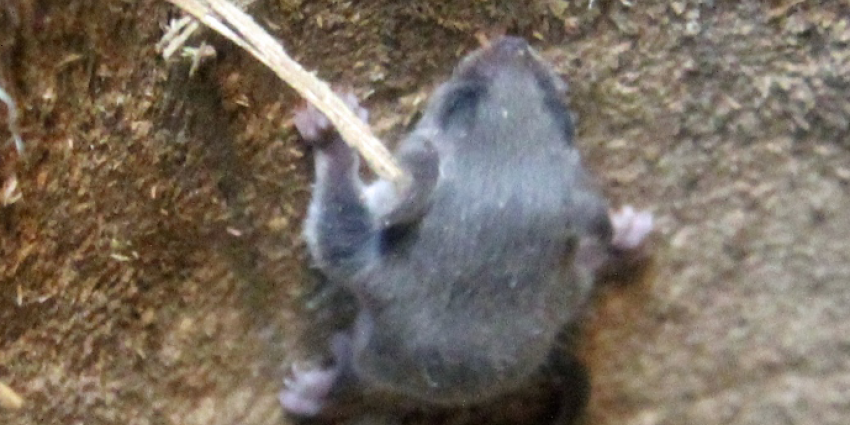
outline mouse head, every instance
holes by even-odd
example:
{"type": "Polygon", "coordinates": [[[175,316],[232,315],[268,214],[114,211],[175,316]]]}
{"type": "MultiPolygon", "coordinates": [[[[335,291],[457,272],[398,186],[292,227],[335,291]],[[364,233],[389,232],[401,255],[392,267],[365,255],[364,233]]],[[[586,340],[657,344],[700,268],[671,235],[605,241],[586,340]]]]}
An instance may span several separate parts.
{"type": "Polygon", "coordinates": [[[472,53],[459,64],[449,80],[436,91],[423,117],[423,124],[429,128],[435,128],[447,139],[459,144],[462,139],[472,141],[478,146],[514,144],[520,147],[529,142],[552,140],[564,140],[567,144],[572,140],[574,131],[568,110],[562,99],[568,86],[537,53],[523,39],[512,37],[502,37],[491,44],[472,53]]]}
{"type": "Polygon", "coordinates": [[[468,55],[456,68],[453,74],[453,80],[489,81],[493,84],[506,83],[512,81],[516,84],[531,84],[532,79],[542,91],[562,96],[568,88],[566,84],[525,40],[517,37],[501,37],[490,44],[468,55]]]}

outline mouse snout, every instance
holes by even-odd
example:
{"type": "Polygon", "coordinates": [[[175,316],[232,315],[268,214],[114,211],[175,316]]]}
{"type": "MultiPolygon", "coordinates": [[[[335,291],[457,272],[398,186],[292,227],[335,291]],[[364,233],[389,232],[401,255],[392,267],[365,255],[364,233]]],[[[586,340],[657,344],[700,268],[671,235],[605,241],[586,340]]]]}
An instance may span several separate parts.
{"type": "Polygon", "coordinates": [[[506,36],[498,39],[489,45],[481,48],[463,60],[456,69],[453,76],[461,80],[476,80],[491,83],[499,81],[515,88],[520,87],[530,81],[536,81],[542,90],[562,95],[567,91],[567,84],[535,50],[523,38],[506,36]]]}
{"type": "Polygon", "coordinates": [[[498,71],[507,67],[533,68],[536,56],[531,49],[529,45],[524,39],[516,37],[501,37],[488,46],[482,48],[465,59],[457,68],[455,75],[463,77],[477,77],[492,78],[498,71]]]}
{"type": "Polygon", "coordinates": [[[511,37],[508,36],[500,38],[484,49],[491,50],[494,55],[500,56],[504,55],[509,57],[523,54],[525,52],[529,49],[529,44],[524,39],[517,37],[511,37]]]}

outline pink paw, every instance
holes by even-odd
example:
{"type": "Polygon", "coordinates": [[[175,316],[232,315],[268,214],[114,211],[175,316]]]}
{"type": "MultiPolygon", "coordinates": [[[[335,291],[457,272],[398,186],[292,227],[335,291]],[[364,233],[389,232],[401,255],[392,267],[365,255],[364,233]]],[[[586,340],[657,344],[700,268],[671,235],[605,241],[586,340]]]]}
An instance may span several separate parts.
{"type": "Polygon", "coordinates": [[[284,379],[285,388],[279,395],[280,403],[287,412],[300,416],[314,416],[321,412],[326,398],[333,386],[337,378],[338,368],[320,369],[305,369],[295,364],[292,368],[292,377],[284,379]]]}
{"type": "Polygon", "coordinates": [[[633,250],[641,245],[652,230],[653,226],[653,217],[651,213],[647,211],[641,211],[635,210],[631,205],[626,205],[618,211],[609,213],[614,232],[613,231],[612,245],[614,248],[622,250],[633,250]]]}
{"type": "Polygon", "coordinates": [[[303,139],[309,142],[315,142],[321,139],[323,135],[331,126],[330,120],[322,113],[311,104],[309,104],[299,109],[295,114],[293,118],[293,123],[296,129],[303,139]]]}
{"type": "MultiPolygon", "coordinates": [[[[311,142],[318,142],[322,140],[327,132],[333,130],[333,125],[327,117],[312,104],[308,104],[298,109],[295,114],[292,121],[296,129],[304,140],[311,142]]],[[[368,111],[359,105],[357,97],[351,91],[341,91],[337,90],[336,93],[345,104],[364,122],[368,120],[368,111]]]]}

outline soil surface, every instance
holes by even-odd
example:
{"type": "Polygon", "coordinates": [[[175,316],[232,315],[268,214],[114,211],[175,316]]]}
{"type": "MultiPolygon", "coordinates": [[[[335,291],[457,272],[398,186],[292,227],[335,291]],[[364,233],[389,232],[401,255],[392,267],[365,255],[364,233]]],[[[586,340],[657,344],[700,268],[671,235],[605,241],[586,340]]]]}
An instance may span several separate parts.
{"type": "MultiPolygon", "coordinates": [[[[281,40],[294,57],[326,80],[351,86],[371,110],[373,128],[387,140],[395,140],[413,119],[430,91],[482,37],[503,32],[527,37],[570,83],[571,105],[579,118],[578,145],[615,206],[630,202],[657,215],[653,267],[625,284],[604,286],[587,318],[581,352],[594,380],[588,424],[845,424],[850,416],[850,41],[850,2],[785,0],[593,1],[323,1],[258,1],[248,11],[281,40]]],[[[10,141],[0,147],[0,380],[24,399],[21,408],[0,407],[0,424],[274,424],[284,422],[276,396],[288,363],[313,357],[316,340],[306,322],[324,320],[299,233],[311,181],[310,157],[289,123],[298,96],[252,58],[210,31],[198,31],[187,47],[211,46],[216,56],[201,58],[192,74],[190,54],[165,61],[155,48],[169,22],[182,14],[164,1],[6,0],[0,4],[0,84],[17,102],[27,155],[18,155],[10,141]]],[[[413,422],[474,423],[473,416],[442,416],[413,422]]],[[[5,125],[0,125],[0,140],[11,140],[5,125]]],[[[0,124],[9,115],[0,105],[0,124]]]]}

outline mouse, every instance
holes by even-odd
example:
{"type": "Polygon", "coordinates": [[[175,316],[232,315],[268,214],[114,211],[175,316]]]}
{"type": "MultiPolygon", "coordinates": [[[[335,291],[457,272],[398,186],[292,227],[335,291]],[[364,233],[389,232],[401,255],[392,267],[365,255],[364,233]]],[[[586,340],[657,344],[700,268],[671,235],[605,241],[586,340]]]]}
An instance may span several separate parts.
{"type": "MultiPolygon", "coordinates": [[[[330,363],[317,367],[293,366],[279,397],[285,412],[300,419],[321,417],[349,394],[383,394],[417,408],[451,408],[477,406],[515,392],[543,373],[554,378],[566,394],[577,394],[558,417],[575,418],[586,403],[589,382],[582,366],[572,359],[559,358],[554,348],[562,330],[578,325],[593,290],[595,273],[606,265],[642,248],[653,227],[652,213],[627,206],[614,212],[584,165],[574,143],[575,125],[564,99],[568,85],[525,39],[505,35],[463,57],[449,78],[432,93],[419,121],[395,148],[394,158],[411,179],[406,186],[378,178],[368,183],[361,177],[359,155],[341,139],[326,117],[312,106],[303,107],[293,118],[295,128],[314,151],[315,181],[303,231],[312,264],[330,283],[350,293],[358,310],[351,326],[329,338],[330,363]],[[561,363],[561,373],[549,373],[561,363]]],[[[351,93],[341,95],[363,121],[369,116],[351,93]]]]}

